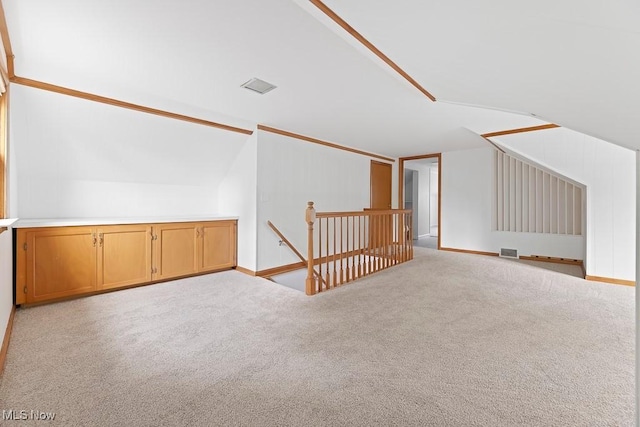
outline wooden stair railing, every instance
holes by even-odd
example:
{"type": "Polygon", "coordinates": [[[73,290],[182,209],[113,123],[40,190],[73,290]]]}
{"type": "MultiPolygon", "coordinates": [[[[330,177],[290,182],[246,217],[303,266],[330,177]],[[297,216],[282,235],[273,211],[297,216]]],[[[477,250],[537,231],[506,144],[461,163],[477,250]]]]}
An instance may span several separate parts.
{"type": "Polygon", "coordinates": [[[305,287],[306,295],[313,295],[324,290],[328,290],[376,272],[413,259],[412,222],[412,211],[395,209],[387,210],[369,210],[349,212],[315,212],[314,202],[308,202],[305,218],[308,230],[308,241],[307,276],[305,287]],[[319,273],[313,266],[318,265],[319,273]],[[317,239],[317,257],[315,252],[317,239]],[[317,233],[314,226],[317,222],[317,233]]]}
{"type": "MultiPolygon", "coordinates": [[[[303,256],[295,247],[282,233],[269,219],[267,222],[268,225],[282,241],[285,244],[294,252],[303,263],[308,264],[307,260],[303,256]]],[[[324,283],[324,281],[318,272],[313,269],[313,274],[320,280],[324,283]]]]}

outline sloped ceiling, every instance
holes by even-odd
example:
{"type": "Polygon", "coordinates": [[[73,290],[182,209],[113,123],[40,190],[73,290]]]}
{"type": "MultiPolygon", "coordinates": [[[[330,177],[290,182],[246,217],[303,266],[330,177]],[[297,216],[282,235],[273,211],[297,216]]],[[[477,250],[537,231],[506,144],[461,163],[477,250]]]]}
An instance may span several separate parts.
{"type": "Polygon", "coordinates": [[[159,0],[3,0],[19,76],[237,126],[254,126],[259,123],[394,157],[482,146],[485,142],[477,133],[538,125],[550,121],[629,147],[640,147],[640,123],[632,123],[633,107],[631,100],[640,90],[630,77],[640,75],[638,33],[632,26],[636,7],[629,2],[613,2],[614,17],[603,1],[602,10],[592,10],[576,1],[570,2],[576,9],[551,3],[514,7],[507,1],[473,2],[422,2],[418,1],[372,2],[353,0],[325,2],[440,100],[434,103],[371,55],[306,0],[187,0],[179,2],[159,0]],[[254,76],[278,85],[278,89],[260,96],[238,86],[254,76]],[[596,23],[598,13],[608,18],[596,23]]]}
{"type": "Polygon", "coordinates": [[[629,0],[595,1],[574,0],[525,2],[504,0],[471,1],[467,0],[430,1],[404,0],[390,2],[359,0],[325,0],[325,4],[349,23],[430,91],[437,99],[528,113],[583,133],[633,149],[640,149],[640,108],[636,102],[640,97],[640,2],[629,0]]]}

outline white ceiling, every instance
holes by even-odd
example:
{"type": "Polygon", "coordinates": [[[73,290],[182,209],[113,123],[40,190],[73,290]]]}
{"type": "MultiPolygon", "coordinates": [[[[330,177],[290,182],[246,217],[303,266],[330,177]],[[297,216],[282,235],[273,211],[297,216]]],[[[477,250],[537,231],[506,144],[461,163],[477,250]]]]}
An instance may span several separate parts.
{"type": "Polygon", "coordinates": [[[631,121],[638,111],[630,102],[640,94],[640,85],[631,78],[640,75],[640,40],[638,6],[629,0],[585,5],[575,0],[559,5],[546,0],[529,5],[505,1],[468,2],[327,0],[327,4],[439,99],[435,104],[374,57],[306,0],[184,0],[180,2],[160,0],[3,0],[14,53],[16,75],[237,126],[252,127],[259,123],[394,157],[484,146],[478,133],[537,125],[545,122],[527,115],[506,113],[500,109],[532,113],[551,121],[629,147],[640,147],[640,121],[631,121]],[[254,76],[278,85],[277,89],[263,96],[238,87],[254,76]],[[490,109],[472,107],[459,104],[482,105],[490,109]]]}

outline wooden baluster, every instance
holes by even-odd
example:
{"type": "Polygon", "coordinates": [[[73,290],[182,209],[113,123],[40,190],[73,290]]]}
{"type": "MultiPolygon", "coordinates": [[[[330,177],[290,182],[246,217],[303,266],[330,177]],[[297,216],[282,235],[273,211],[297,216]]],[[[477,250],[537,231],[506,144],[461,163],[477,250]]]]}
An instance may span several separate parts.
{"type": "Polygon", "coordinates": [[[358,272],[361,277],[365,275],[362,272],[364,265],[364,264],[367,260],[364,248],[364,241],[362,240],[364,235],[363,231],[362,222],[362,216],[358,214],[358,237],[359,235],[358,244],[359,249],[360,247],[360,252],[362,255],[360,258],[360,268],[358,272]]]}
{"type": "Polygon", "coordinates": [[[405,226],[406,222],[406,213],[404,213],[402,217],[403,219],[403,223],[402,227],[403,233],[403,240],[404,244],[403,253],[403,257],[404,261],[408,261],[408,252],[407,241],[409,240],[407,234],[407,227],[405,226]]]}
{"type": "Polygon", "coordinates": [[[380,243],[380,215],[376,215],[371,218],[375,221],[374,234],[373,238],[374,242],[374,251],[376,258],[374,262],[374,268],[373,273],[379,270],[380,259],[379,258],[381,246],[380,243]]]}
{"type": "Polygon", "coordinates": [[[409,242],[409,259],[413,259],[413,242],[412,244],[413,238],[413,228],[412,230],[413,224],[413,219],[412,221],[413,212],[409,213],[409,238],[408,236],[409,242]]]}
{"type": "Polygon", "coordinates": [[[385,232],[384,225],[384,215],[380,215],[378,218],[380,219],[380,270],[384,270],[385,253],[384,252],[384,236],[385,232]]]}
{"type": "Polygon", "coordinates": [[[306,207],[305,218],[308,225],[308,247],[307,270],[307,276],[305,290],[307,295],[312,295],[316,293],[316,282],[313,269],[313,228],[315,220],[315,213],[314,204],[311,200],[306,207]]]}
{"type": "Polygon", "coordinates": [[[387,266],[387,215],[382,215],[380,218],[382,225],[382,234],[380,235],[382,239],[382,267],[379,269],[383,270],[388,267],[387,266]]]}
{"type": "MultiPolygon", "coordinates": [[[[319,253],[318,259],[319,275],[320,279],[322,279],[322,220],[321,217],[318,223],[318,255],[319,253]]],[[[323,285],[322,280],[320,280],[318,284],[318,289],[320,293],[323,289],[323,285]]],[[[314,263],[315,265],[315,261],[314,259],[314,263]]]]}
{"type": "Polygon", "coordinates": [[[337,274],[336,269],[337,265],[336,260],[336,217],[334,217],[333,220],[333,280],[332,278],[333,287],[337,286],[337,274]]]}
{"type": "Polygon", "coordinates": [[[347,255],[346,262],[346,280],[347,284],[351,279],[350,278],[351,267],[350,269],[349,245],[350,240],[349,237],[349,216],[346,216],[346,231],[345,229],[346,235],[346,257],[347,255]]]}
{"type": "Polygon", "coordinates": [[[396,259],[397,263],[402,263],[401,242],[401,231],[400,224],[401,222],[400,217],[400,213],[396,214],[396,247],[396,259]]]}
{"type": "Polygon", "coordinates": [[[406,223],[406,213],[403,213],[402,217],[403,225],[402,223],[403,241],[403,262],[408,260],[408,253],[407,240],[408,242],[406,223]]]}
{"type": "MultiPolygon", "coordinates": [[[[358,214],[357,219],[358,226],[356,235],[353,238],[357,240],[357,244],[358,245],[354,244],[354,250],[356,255],[355,262],[356,262],[354,275],[356,278],[361,276],[361,272],[360,270],[361,266],[360,259],[361,236],[360,229],[360,217],[358,214]]],[[[355,231],[356,216],[353,220],[354,222],[354,233],[355,231]]]]}
{"type": "Polygon", "coordinates": [[[389,256],[389,214],[384,214],[384,220],[383,218],[384,224],[384,268],[390,267],[389,266],[391,259],[389,256]]]}
{"type": "Polygon", "coordinates": [[[374,255],[375,249],[374,237],[376,224],[373,215],[370,214],[368,217],[368,224],[369,232],[368,236],[369,242],[369,264],[370,262],[368,274],[374,273],[375,263],[375,259],[371,257],[374,255]]]}
{"type": "Polygon", "coordinates": [[[383,261],[383,269],[387,268],[388,266],[388,244],[387,240],[388,236],[387,219],[387,214],[382,215],[383,235],[383,252],[384,256],[383,261]]]}
{"type": "Polygon", "coordinates": [[[355,257],[356,253],[356,245],[355,241],[356,237],[355,224],[355,216],[351,216],[351,259],[350,257],[351,265],[351,280],[355,280],[357,276],[355,269],[357,268],[356,263],[355,257]]]}
{"type": "Polygon", "coordinates": [[[382,248],[380,244],[381,240],[381,236],[380,215],[375,215],[377,216],[371,217],[376,219],[375,237],[376,247],[376,260],[373,271],[377,271],[380,270],[380,251],[382,248]]]}
{"type": "Polygon", "coordinates": [[[390,244],[390,261],[392,266],[398,263],[396,261],[396,257],[395,238],[395,213],[391,213],[389,216],[390,244]]]}
{"type": "Polygon", "coordinates": [[[344,269],[343,262],[344,252],[343,248],[344,234],[343,218],[341,215],[340,220],[340,273],[340,285],[344,284],[344,269]]]}
{"type": "Polygon", "coordinates": [[[356,237],[355,226],[355,216],[351,216],[351,257],[350,259],[351,263],[351,280],[355,280],[356,276],[357,276],[355,270],[357,267],[355,263],[355,258],[356,252],[355,248],[356,246],[355,241],[356,237]]]}
{"type": "Polygon", "coordinates": [[[386,213],[380,216],[381,222],[381,244],[382,242],[381,251],[382,256],[381,263],[381,269],[385,269],[387,266],[387,256],[386,237],[387,233],[386,226],[386,213]]]}
{"type": "Polygon", "coordinates": [[[325,280],[327,288],[331,288],[330,276],[329,267],[329,218],[325,218],[326,222],[324,223],[326,224],[325,231],[325,260],[326,278],[325,280]]]}
{"type": "Polygon", "coordinates": [[[404,257],[405,255],[404,250],[405,246],[404,235],[404,213],[400,214],[398,218],[399,224],[399,234],[398,236],[400,249],[401,251],[400,258],[401,262],[404,262],[404,257]]]}
{"type": "Polygon", "coordinates": [[[392,225],[392,248],[393,264],[396,265],[398,264],[398,259],[397,236],[397,214],[393,213],[391,217],[392,225]]]}
{"type": "Polygon", "coordinates": [[[351,265],[351,280],[355,280],[357,276],[356,268],[357,268],[355,256],[356,254],[356,233],[355,226],[356,220],[355,216],[351,216],[351,259],[350,257],[351,265]]]}
{"type": "Polygon", "coordinates": [[[366,242],[365,246],[367,251],[367,254],[365,259],[365,263],[366,263],[365,267],[364,276],[368,275],[371,270],[371,226],[370,215],[364,215],[365,222],[365,226],[364,231],[366,242]]]}

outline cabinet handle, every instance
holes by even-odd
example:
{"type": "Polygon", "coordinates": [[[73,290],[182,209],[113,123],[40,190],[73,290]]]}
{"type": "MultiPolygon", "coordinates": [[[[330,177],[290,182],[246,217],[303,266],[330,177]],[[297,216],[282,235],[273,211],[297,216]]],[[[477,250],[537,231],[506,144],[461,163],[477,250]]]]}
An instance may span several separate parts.
{"type": "Polygon", "coordinates": [[[196,228],[196,238],[200,237],[200,232],[199,228],[196,228]]]}
{"type": "Polygon", "coordinates": [[[201,234],[204,239],[205,233],[205,229],[203,226],[201,229],[201,234]]]}
{"type": "Polygon", "coordinates": [[[96,247],[97,239],[96,234],[94,233],[92,234],[93,240],[92,239],[93,245],[93,247],[96,247]]]}
{"type": "Polygon", "coordinates": [[[99,236],[99,246],[102,247],[103,245],[104,240],[103,235],[103,233],[100,233],[99,236]]]}

